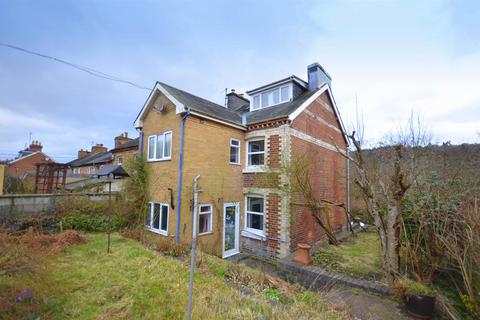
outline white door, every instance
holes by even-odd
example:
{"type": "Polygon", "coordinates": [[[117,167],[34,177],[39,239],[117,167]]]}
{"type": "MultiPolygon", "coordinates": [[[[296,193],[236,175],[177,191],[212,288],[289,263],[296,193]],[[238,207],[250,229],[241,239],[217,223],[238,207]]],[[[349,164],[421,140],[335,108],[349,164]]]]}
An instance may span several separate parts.
{"type": "Polygon", "coordinates": [[[239,203],[225,203],[224,206],[223,223],[224,221],[223,236],[223,243],[222,247],[223,251],[223,258],[225,258],[239,253],[239,207],[240,209],[239,203]]]}

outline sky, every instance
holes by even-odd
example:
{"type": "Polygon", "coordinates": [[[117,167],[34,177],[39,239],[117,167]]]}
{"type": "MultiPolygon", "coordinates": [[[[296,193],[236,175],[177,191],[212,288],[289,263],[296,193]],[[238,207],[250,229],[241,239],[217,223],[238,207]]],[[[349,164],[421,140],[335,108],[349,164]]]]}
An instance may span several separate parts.
{"type": "MultiPolygon", "coordinates": [[[[343,121],[349,129],[359,118],[363,119],[366,141],[375,142],[404,125],[412,111],[421,116],[425,127],[433,135],[433,143],[480,143],[480,1],[232,1],[88,1],[0,0],[0,41],[95,69],[150,88],[159,80],[223,105],[225,88],[242,92],[293,74],[306,80],[306,66],[318,61],[332,77],[332,89],[343,121]]],[[[79,149],[89,149],[93,143],[102,143],[111,148],[114,136],[126,131],[132,136],[138,135],[132,124],[149,94],[148,90],[99,78],[57,62],[0,46],[0,159],[13,158],[31,139],[41,141],[45,152],[61,163],[75,158],[79,149]]]]}

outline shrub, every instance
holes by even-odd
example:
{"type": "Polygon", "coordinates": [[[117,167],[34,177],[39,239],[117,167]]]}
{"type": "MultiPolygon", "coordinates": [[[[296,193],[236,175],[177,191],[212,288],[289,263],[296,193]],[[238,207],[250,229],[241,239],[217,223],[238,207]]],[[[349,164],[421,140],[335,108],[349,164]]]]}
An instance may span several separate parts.
{"type": "Polygon", "coordinates": [[[188,254],[190,250],[189,249],[186,245],[179,243],[178,245],[173,239],[169,238],[165,238],[161,237],[163,238],[159,238],[156,244],[156,250],[166,255],[177,257],[183,256],[188,254]]]}
{"type": "MultiPolygon", "coordinates": [[[[103,215],[98,216],[85,214],[72,214],[64,217],[61,221],[63,229],[69,229],[86,231],[95,232],[103,232],[107,231],[110,217],[103,215]]],[[[124,223],[124,222],[121,216],[111,216],[111,230],[118,230],[124,223]]]]}
{"type": "Polygon", "coordinates": [[[416,295],[432,296],[436,293],[435,292],[430,286],[408,279],[404,278],[400,278],[396,280],[396,282],[395,286],[401,295],[407,294],[416,295]]]}

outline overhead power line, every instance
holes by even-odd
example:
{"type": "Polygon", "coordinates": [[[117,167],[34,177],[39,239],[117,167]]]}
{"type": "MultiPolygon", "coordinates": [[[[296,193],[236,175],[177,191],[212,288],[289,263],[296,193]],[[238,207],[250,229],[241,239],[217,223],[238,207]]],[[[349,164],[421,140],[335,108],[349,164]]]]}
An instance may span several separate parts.
{"type": "Polygon", "coordinates": [[[16,50],[29,54],[41,57],[47,59],[52,60],[71,67],[97,77],[112,81],[118,82],[130,85],[137,88],[150,91],[152,89],[131,81],[125,80],[120,78],[100,71],[92,68],[80,65],[58,58],[48,55],[40,53],[6,43],[0,42],[0,46],[1,46],[16,50]]]}

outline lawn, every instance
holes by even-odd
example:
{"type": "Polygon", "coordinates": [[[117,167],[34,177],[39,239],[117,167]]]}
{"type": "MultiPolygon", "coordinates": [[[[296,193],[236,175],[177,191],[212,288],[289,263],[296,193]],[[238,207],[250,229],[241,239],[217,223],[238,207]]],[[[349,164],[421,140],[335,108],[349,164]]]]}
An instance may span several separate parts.
{"type": "Polygon", "coordinates": [[[314,255],[314,263],[328,270],[367,280],[380,280],[382,276],[382,264],[379,238],[377,232],[358,232],[355,237],[348,238],[338,246],[329,245],[321,247],[314,255]]]}
{"type": "MultiPolygon", "coordinates": [[[[45,258],[34,272],[20,272],[10,276],[0,274],[0,312],[2,318],[10,318],[14,319],[39,316],[43,319],[184,319],[187,301],[189,270],[188,263],[180,260],[158,254],[145,248],[140,243],[114,234],[111,254],[105,254],[105,234],[86,234],[87,243],[72,246],[53,256],[45,258]],[[3,304],[3,311],[1,299],[7,297],[8,301],[13,301],[23,289],[31,291],[33,296],[33,304],[23,303],[3,304]]],[[[258,271],[207,255],[202,255],[195,279],[193,319],[343,319],[342,315],[335,311],[316,294],[291,286],[282,287],[266,286],[263,280],[265,276],[258,271]]]]}

